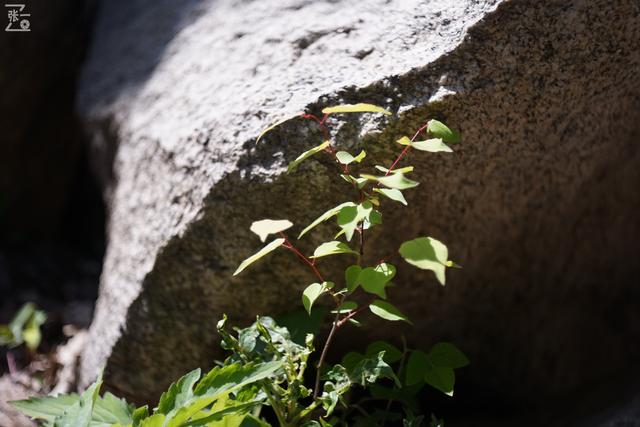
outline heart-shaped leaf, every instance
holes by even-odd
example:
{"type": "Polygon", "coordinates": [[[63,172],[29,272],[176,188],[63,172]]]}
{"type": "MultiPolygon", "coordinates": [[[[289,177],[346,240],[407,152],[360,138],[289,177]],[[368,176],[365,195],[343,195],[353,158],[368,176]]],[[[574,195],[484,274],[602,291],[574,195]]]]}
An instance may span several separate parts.
{"type": "Polygon", "coordinates": [[[263,243],[266,239],[269,234],[275,234],[285,230],[293,226],[293,223],[288,220],[279,220],[263,219],[265,220],[256,221],[251,224],[250,230],[259,236],[260,239],[263,243]]]}
{"type": "Polygon", "coordinates": [[[346,165],[350,164],[354,162],[359,163],[366,157],[366,153],[363,149],[358,155],[354,157],[350,153],[343,151],[339,151],[336,153],[336,157],[341,164],[345,164],[346,165]]]}
{"type": "Polygon", "coordinates": [[[441,284],[445,286],[445,271],[447,264],[448,251],[446,246],[439,241],[430,237],[420,237],[413,240],[405,242],[401,245],[399,251],[402,257],[409,263],[419,268],[433,271],[441,284]]]}
{"type": "Polygon", "coordinates": [[[359,275],[362,270],[361,266],[356,265],[352,265],[345,270],[345,277],[346,287],[349,292],[353,292],[357,288],[358,284],[358,279],[359,275]]]}
{"type": "Polygon", "coordinates": [[[377,295],[382,298],[386,299],[385,287],[395,275],[396,269],[392,264],[382,263],[374,268],[369,267],[362,270],[359,275],[357,281],[363,288],[367,292],[377,295]]]}
{"type": "Polygon", "coordinates": [[[324,282],[322,283],[314,283],[308,286],[303,292],[302,299],[303,305],[307,311],[310,316],[311,313],[311,309],[316,299],[321,295],[326,292],[335,285],[331,282],[324,282]]]}

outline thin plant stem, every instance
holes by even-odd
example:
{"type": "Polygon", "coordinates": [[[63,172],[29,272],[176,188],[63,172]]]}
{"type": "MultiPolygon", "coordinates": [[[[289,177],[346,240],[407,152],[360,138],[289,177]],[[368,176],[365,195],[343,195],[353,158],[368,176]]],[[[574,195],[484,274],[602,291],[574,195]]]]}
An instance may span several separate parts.
{"type": "Polygon", "coordinates": [[[316,366],[316,374],[313,397],[315,399],[318,397],[320,385],[321,369],[323,365],[328,352],[330,346],[335,334],[339,326],[339,322],[340,312],[339,308],[345,300],[346,296],[347,295],[343,295],[340,301],[336,310],[336,314],[333,321],[332,326],[326,341],[325,342],[321,355],[318,362],[316,366]]]}
{"type": "MultiPolygon", "coordinates": [[[[321,283],[325,283],[325,279],[316,266],[314,261],[312,261],[301,252],[294,246],[283,232],[280,232],[279,235],[286,240],[283,245],[286,249],[291,250],[297,256],[306,264],[310,267],[321,283]]],[[[334,299],[334,302],[338,303],[338,298],[336,294],[330,289],[327,290],[334,299]]]]}
{"type": "MultiPolygon", "coordinates": [[[[396,166],[401,160],[408,152],[411,147],[411,145],[407,145],[402,151],[392,164],[384,176],[388,176],[393,170],[396,166]]],[[[422,131],[428,127],[428,122],[419,128],[411,139],[410,141],[413,142],[422,131]]]]}

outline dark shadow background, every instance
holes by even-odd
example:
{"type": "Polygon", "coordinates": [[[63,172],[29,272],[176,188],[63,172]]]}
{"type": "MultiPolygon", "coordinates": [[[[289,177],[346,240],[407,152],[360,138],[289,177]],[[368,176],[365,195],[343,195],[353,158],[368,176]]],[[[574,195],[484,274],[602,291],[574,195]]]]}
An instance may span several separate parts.
{"type": "Polygon", "coordinates": [[[82,61],[85,56],[90,39],[90,29],[96,9],[96,3],[79,0],[56,2],[42,0],[26,3],[25,13],[30,13],[31,32],[5,32],[6,10],[3,3],[2,33],[0,37],[0,126],[2,130],[0,148],[0,323],[7,322],[23,302],[32,301],[48,312],[50,322],[60,322],[88,326],[97,292],[105,241],[105,210],[100,189],[89,167],[87,145],[74,109],[76,87],[82,61]]]}

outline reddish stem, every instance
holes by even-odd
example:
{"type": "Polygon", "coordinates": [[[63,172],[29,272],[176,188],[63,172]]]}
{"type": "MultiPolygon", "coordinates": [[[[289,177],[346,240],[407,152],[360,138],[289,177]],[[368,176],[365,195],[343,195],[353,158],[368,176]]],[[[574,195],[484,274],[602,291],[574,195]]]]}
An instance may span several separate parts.
{"type": "MultiPolygon", "coordinates": [[[[407,145],[393,163],[384,176],[388,176],[393,170],[400,161],[407,153],[411,147],[411,145],[407,145]]],[[[418,129],[418,130],[411,139],[410,141],[413,142],[422,131],[427,128],[429,123],[428,122],[418,129]]]]}
{"type": "MultiPolygon", "coordinates": [[[[280,236],[285,239],[283,246],[287,249],[291,250],[295,254],[305,263],[310,267],[322,284],[325,280],[315,264],[315,260],[316,259],[312,260],[307,257],[294,246],[283,232],[279,232],[280,236]]],[[[327,289],[329,293],[333,298],[337,305],[338,303],[338,298],[336,294],[331,289],[327,289]]]]}
{"type": "Polygon", "coordinates": [[[358,314],[365,310],[371,304],[366,304],[350,312],[344,317],[338,321],[337,326],[337,327],[341,327],[342,326],[350,319],[354,317],[358,314]]]}
{"type": "MultiPolygon", "coordinates": [[[[317,123],[323,135],[324,140],[326,141],[330,140],[330,136],[329,131],[325,123],[329,116],[328,114],[324,114],[322,119],[320,119],[316,116],[312,114],[302,114],[301,116],[302,118],[312,120],[317,123]]],[[[336,155],[336,151],[334,147],[330,146],[325,150],[329,153],[334,157],[337,163],[342,167],[343,173],[348,174],[349,172],[348,166],[340,163],[336,155]]]]}
{"type": "Polygon", "coordinates": [[[17,368],[14,356],[11,352],[12,351],[8,351],[6,355],[6,359],[9,372],[10,376],[12,377],[16,375],[18,371],[17,368]]]}

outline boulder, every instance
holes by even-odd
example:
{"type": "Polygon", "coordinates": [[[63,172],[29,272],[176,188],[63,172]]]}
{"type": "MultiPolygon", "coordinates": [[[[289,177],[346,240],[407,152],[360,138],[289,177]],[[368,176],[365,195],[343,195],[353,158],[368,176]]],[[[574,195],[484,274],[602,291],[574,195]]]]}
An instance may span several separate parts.
{"type": "MultiPolygon", "coordinates": [[[[396,138],[412,133],[429,118],[441,118],[463,134],[452,155],[410,155],[422,185],[408,194],[409,208],[383,207],[385,227],[367,237],[367,263],[396,252],[401,241],[428,234],[447,243],[453,258],[465,267],[451,272],[444,289],[428,273],[403,265],[390,298],[415,322],[415,328],[374,322],[375,328],[340,331],[337,346],[350,349],[372,336],[389,339],[404,333],[415,347],[426,347],[443,338],[457,343],[473,361],[463,380],[503,398],[530,406],[579,394],[582,388],[637,365],[640,348],[640,265],[635,259],[640,235],[640,9],[634,0],[448,1],[196,1],[103,1],[80,87],[79,108],[93,140],[94,163],[103,176],[109,207],[108,245],[98,303],[80,371],[86,385],[104,365],[106,386],[136,401],[153,401],[168,383],[195,366],[210,366],[218,356],[215,322],[226,312],[236,324],[246,324],[258,314],[279,315],[300,304],[300,291],[315,277],[284,250],[237,277],[231,277],[238,263],[261,245],[248,228],[254,219],[289,218],[298,232],[320,213],[346,199],[331,160],[317,156],[288,176],[286,163],[322,139],[313,123],[292,119],[256,145],[255,138],[268,124],[303,110],[317,114],[326,105],[367,102],[390,108],[394,116],[347,115],[331,119],[337,145],[354,151],[361,136],[368,151],[367,165],[390,163],[398,151],[396,138]]],[[[308,253],[334,230],[327,226],[298,243],[308,253]]],[[[337,274],[337,261],[320,263],[329,276],[337,274]]]]}

